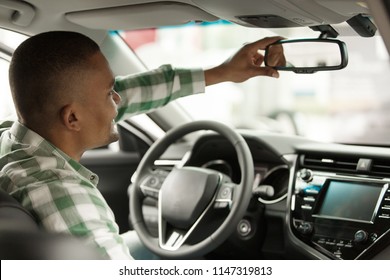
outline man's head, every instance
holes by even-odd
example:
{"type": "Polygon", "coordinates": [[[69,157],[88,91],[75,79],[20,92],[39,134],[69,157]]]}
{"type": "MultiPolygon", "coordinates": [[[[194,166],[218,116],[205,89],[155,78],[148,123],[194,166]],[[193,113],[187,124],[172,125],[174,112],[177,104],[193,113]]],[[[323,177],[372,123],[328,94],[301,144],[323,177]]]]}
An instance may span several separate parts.
{"type": "Polygon", "coordinates": [[[9,81],[19,121],[43,136],[50,139],[44,130],[55,130],[59,133],[63,131],[74,133],[73,138],[85,149],[105,144],[116,139],[118,135],[95,135],[99,125],[101,125],[100,130],[105,129],[105,121],[110,123],[109,132],[101,131],[111,134],[115,134],[111,123],[116,114],[116,105],[121,98],[113,91],[114,79],[112,73],[106,60],[100,51],[99,47],[93,40],[79,33],[62,31],[53,31],[36,35],[23,42],[14,52],[9,71],[9,81]],[[94,135],[95,139],[90,135],[94,135]]]}

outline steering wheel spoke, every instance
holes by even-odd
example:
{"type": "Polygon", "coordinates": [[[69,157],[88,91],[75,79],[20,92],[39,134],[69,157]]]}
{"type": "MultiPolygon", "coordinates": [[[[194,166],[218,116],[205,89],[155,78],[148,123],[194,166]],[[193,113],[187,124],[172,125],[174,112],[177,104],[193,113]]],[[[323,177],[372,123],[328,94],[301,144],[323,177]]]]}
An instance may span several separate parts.
{"type": "Polygon", "coordinates": [[[177,229],[169,229],[169,225],[167,223],[161,216],[161,211],[159,211],[159,219],[158,223],[159,237],[159,245],[162,249],[170,251],[174,251],[180,248],[181,246],[185,241],[185,239],[186,231],[177,229]]]}
{"type": "Polygon", "coordinates": [[[187,229],[180,229],[171,225],[163,218],[162,209],[162,200],[161,196],[163,192],[161,190],[159,194],[158,213],[158,219],[159,241],[159,246],[163,249],[169,251],[175,251],[179,249],[190,237],[202,220],[206,214],[215,203],[217,196],[216,194],[214,197],[207,206],[205,210],[201,213],[194,223],[187,229]]]}

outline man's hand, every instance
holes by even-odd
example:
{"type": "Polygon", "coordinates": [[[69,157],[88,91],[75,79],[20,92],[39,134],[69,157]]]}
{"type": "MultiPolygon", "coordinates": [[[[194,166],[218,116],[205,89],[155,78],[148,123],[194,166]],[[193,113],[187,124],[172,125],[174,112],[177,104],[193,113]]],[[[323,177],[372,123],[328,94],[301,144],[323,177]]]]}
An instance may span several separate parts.
{"type": "Polygon", "coordinates": [[[287,63],[284,54],[284,50],[282,44],[276,44],[269,46],[269,47],[266,54],[266,64],[271,67],[284,66],[286,66],[287,63]]]}
{"type": "MultiPolygon", "coordinates": [[[[265,50],[267,46],[275,42],[284,39],[281,37],[268,37],[270,38],[265,38],[252,43],[246,44],[231,57],[220,65],[205,71],[205,77],[206,85],[210,85],[226,81],[237,82],[242,82],[256,76],[268,76],[278,78],[280,73],[271,67],[260,66],[264,63],[264,56],[258,50],[265,50]]],[[[275,59],[280,59],[280,61],[284,60],[283,53],[280,53],[280,58],[272,58],[275,59]]]]}

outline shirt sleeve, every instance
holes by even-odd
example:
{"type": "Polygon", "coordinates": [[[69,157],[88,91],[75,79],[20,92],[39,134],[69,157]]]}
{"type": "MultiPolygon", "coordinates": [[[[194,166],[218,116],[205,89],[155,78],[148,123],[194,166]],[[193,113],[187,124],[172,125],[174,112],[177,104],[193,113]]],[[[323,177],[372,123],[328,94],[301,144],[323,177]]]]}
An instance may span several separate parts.
{"type": "Polygon", "coordinates": [[[172,101],[178,98],[190,95],[204,92],[205,88],[205,84],[204,71],[200,69],[175,69],[170,65],[164,65],[154,70],[137,74],[126,76],[116,78],[114,89],[118,92],[122,99],[118,107],[118,114],[116,122],[136,114],[144,113],[163,106],[172,101]]]}
{"type": "Polygon", "coordinates": [[[15,122],[11,121],[7,121],[7,120],[5,121],[0,121],[0,135],[5,131],[9,129],[13,124],[15,122]]]}
{"type": "Polygon", "coordinates": [[[18,196],[23,206],[30,210],[40,223],[43,228],[50,232],[55,232],[71,234],[86,241],[87,245],[96,247],[103,257],[111,259],[132,259],[129,250],[119,232],[113,213],[100,193],[97,189],[86,185],[81,187],[78,181],[67,180],[66,182],[56,181],[43,183],[39,182],[28,185],[25,189],[14,195],[18,196]]]}

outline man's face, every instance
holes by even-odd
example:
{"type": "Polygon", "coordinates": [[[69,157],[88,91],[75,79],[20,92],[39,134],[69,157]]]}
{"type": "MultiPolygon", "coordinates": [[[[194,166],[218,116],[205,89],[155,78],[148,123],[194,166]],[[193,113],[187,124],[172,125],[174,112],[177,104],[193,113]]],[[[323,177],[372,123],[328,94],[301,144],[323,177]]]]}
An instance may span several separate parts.
{"type": "Polygon", "coordinates": [[[117,106],[121,99],[117,93],[113,90],[114,82],[114,78],[107,61],[99,51],[90,58],[89,69],[88,69],[82,82],[83,89],[79,108],[80,112],[80,119],[82,126],[81,134],[83,147],[84,145],[86,149],[94,148],[108,144],[118,140],[118,133],[114,121],[117,114],[117,106]]]}

